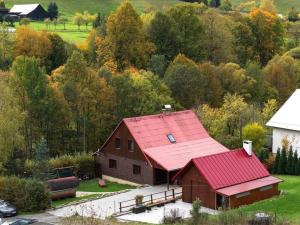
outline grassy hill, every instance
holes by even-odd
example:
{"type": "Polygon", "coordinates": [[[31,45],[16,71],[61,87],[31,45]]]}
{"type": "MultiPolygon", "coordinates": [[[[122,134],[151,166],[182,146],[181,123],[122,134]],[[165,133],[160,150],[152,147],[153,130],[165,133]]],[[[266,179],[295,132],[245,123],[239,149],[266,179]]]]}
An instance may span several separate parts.
{"type": "MultiPolygon", "coordinates": [[[[47,10],[48,3],[53,1],[57,3],[59,8],[59,12],[64,15],[69,16],[73,15],[76,12],[81,12],[85,10],[89,11],[91,13],[95,13],[100,12],[105,14],[109,14],[112,11],[116,9],[118,5],[123,1],[121,0],[6,0],[6,6],[10,7],[15,4],[38,3],[42,4],[47,10]]],[[[168,6],[177,4],[180,0],[132,0],[130,1],[139,12],[151,7],[158,9],[161,9],[168,6]]]]}

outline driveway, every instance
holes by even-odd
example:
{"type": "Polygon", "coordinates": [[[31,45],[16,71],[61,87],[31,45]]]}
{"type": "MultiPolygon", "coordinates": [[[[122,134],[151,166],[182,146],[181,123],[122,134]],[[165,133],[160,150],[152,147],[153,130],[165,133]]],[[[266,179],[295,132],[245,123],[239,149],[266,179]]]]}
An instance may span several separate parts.
{"type": "MultiPolygon", "coordinates": [[[[157,193],[159,192],[163,192],[167,190],[167,185],[160,185],[158,186],[153,186],[135,189],[124,193],[118,194],[100,199],[86,202],[81,204],[71,206],[67,206],[59,209],[48,211],[51,214],[60,217],[66,217],[71,216],[75,214],[78,214],[82,216],[91,216],[103,219],[110,216],[119,211],[119,202],[126,201],[135,198],[136,195],[142,195],[144,196],[157,193]]],[[[155,195],[155,198],[164,198],[164,192],[159,194],[155,195]]],[[[127,202],[122,205],[131,205],[135,203],[135,200],[127,202]]],[[[180,192],[181,188],[176,187],[176,193],[180,192]]],[[[149,199],[143,199],[145,200],[149,200],[150,196],[149,199]]],[[[174,188],[173,186],[169,188],[174,188]]]]}
{"type": "MultiPolygon", "coordinates": [[[[190,212],[192,209],[192,204],[188,203],[182,202],[182,200],[179,200],[174,203],[169,203],[162,207],[155,207],[150,210],[143,213],[136,214],[132,213],[123,215],[116,217],[121,221],[136,221],[145,223],[158,224],[162,223],[164,217],[172,216],[171,215],[175,210],[177,215],[184,219],[186,218],[190,218],[191,216],[190,212]]],[[[209,208],[201,207],[200,211],[211,215],[216,215],[220,213],[216,210],[210,209],[209,208]]]]}

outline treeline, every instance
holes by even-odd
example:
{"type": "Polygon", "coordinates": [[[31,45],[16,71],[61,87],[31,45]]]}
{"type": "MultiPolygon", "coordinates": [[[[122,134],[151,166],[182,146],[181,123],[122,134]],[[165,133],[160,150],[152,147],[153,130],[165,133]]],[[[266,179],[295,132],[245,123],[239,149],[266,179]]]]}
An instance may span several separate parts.
{"type": "MultiPolygon", "coordinates": [[[[286,45],[285,26],[272,9],[262,8],[254,8],[249,15],[242,15],[238,12],[228,13],[196,3],[183,3],[160,12],[152,11],[139,15],[129,2],[125,2],[106,18],[99,17],[98,21],[85,42],[77,45],[64,42],[61,37],[56,34],[33,30],[29,25],[19,27],[14,35],[4,27],[0,29],[0,66],[2,70],[0,80],[0,133],[1,163],[5,162],[15,149],[24,149],[25,157],[30,159],[35,157],[37,147],[43,136],[49,149],[50,156],[96,151],[122,118],[160,112],[162,104],[171,104],[175,110],[186,108],[198,108],[199,115],[213,136],[230,147],[237,147],[245,134],[265,133],[264,122],[271,117],[278,104],[283,102],[299,85],[299,50],[294,43],[286,45]]],[[[261,149],[264,141],[260,140],[257,151],[261,149]]],[[[289,43],[295,39],[289,38],[289,43]]]]}

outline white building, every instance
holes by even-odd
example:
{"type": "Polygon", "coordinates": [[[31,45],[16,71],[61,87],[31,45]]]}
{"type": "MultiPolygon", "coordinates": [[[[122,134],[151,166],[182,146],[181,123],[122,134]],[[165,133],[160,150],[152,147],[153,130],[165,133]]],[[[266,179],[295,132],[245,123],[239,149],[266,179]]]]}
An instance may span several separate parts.
{"type": "Polygon", "coordinates": [[[297,150],[299,156],[300,154],[300,89],[297,89],[283,105],[269,121],[266,125],[273,128],[273,144],[272,149],[273,153],[276,153],[278,148],[282,148],[282,140],[287,139],[293,148],[293,150],[297,150]]]}

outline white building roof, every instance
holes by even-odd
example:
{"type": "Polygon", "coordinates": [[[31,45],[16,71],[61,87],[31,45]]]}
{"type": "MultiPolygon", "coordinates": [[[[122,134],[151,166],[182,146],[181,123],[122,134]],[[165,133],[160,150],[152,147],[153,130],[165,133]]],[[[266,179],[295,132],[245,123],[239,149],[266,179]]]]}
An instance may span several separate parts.
{"type": "Polygon", "coordinates": [[[15,13],[21,15],[27,15],[31,12],[35,10],[39,5],[40,4],[23,4],[19,5],[15,5],[11,8],[9,12],[11,13],[15,13]]]}
{"type": "Polygon", "coordinates": [[[271,127],[275,127],[280,128],[291,130],[300,131],[300,89],[297,89],[283,105],[268,122],[266,125],[271,127]]]}

